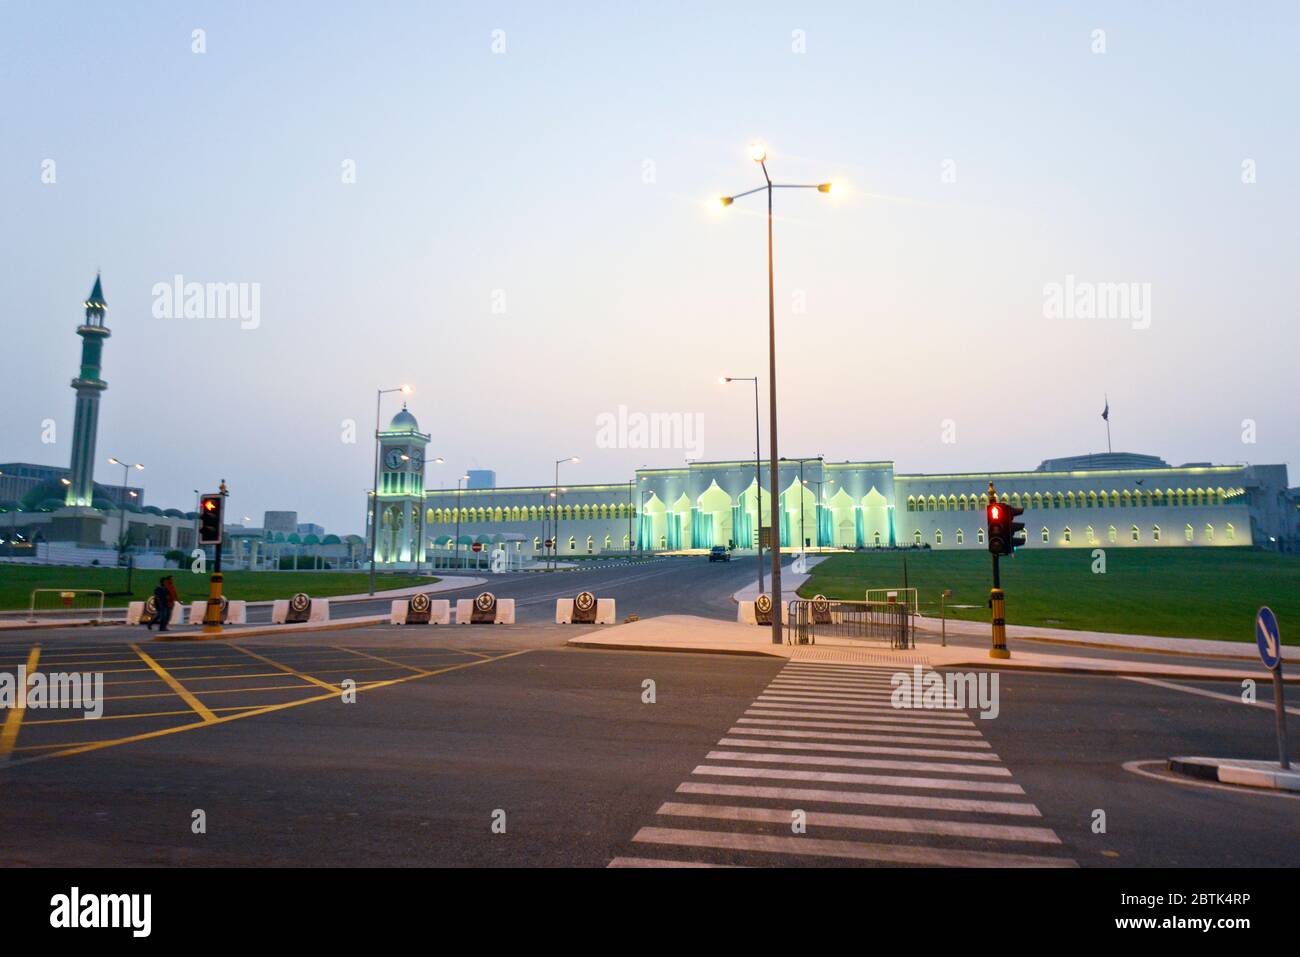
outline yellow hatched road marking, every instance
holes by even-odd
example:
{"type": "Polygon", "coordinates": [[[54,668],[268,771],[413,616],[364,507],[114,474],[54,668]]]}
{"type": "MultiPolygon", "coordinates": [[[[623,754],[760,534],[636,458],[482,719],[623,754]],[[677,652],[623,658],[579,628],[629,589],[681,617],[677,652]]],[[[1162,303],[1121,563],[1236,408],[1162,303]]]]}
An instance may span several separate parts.
{"type": "MultiPolygon", "coordinates": [[[[68,757],[116,746],[138,742],[242,719],[276,712],[304,705],[337,698],[339,692],[332,692],[300,700],[246,709],[237,714],[224,715],[212,721],[193,722],[185,725],[161,729],[120,738],[67,746],[60,750],[9,761],[7,766],[12,766],[55,758],[68,757]]],[[[357,687],[357,691],[367,691],[485,664],[527,653],[534,649],[523,649],[486,659],[479,659],[431,671],[426,674],[413,674],[357,687]]]]}
{"type": "Polygon", "coordinates": [[[151,669],[188,705],[206,722],[210,723],[218,720],[215,714],[203,704],[165,669],[135,644],[129,645],[151,669]]]}
{"type": "Polygon", "coordinates": [[[294,676],[337,694],[341,692],[341,688],[321,680],[313,676],[296,670],[241,646],[233,643],[228,646],[237,650],[283,672],[294,676]]]}
{"type": "Polygon", "coordinates": [[[400,662],[387,658],[371,654],[360,650],[346,648],[339,646],[332,646],[338,650],[343,651],[379,662],[413,671],[422,674],[428,674],[428,671],[413,665],[400,662]]]}
{"type": "MultiPolygon", "coordinates": [[[[3,725],[0,729],[0,763],[7,761],[10,754],[14,751],[19,731],[25,715],[27,687],[15,688],[17,699],[6,715],[3,725]]],[[[40,656],[40,644],[32,647],[25,662],[28,676],[36,670],[40,656]]]]}

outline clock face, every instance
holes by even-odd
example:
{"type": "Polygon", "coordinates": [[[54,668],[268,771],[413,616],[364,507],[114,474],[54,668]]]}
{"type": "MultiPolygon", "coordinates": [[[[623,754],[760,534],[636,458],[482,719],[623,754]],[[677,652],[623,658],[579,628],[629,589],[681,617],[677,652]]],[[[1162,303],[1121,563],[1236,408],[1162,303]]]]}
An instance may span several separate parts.
{"type": "Polygon", "coordinates": [[[417,450],[413,450],[410,454],[411,463],[410,463],[414,470],[418,470],[423,467],[424,463],[423,453],[417,450]]]}
{"type": "Polygon", "coordinates": [[[394,448],[388,451],[385,458],[385,464],[389,470],[398,470],[403,466],[402,457],[403,453],[401,449],[394,448]]]}

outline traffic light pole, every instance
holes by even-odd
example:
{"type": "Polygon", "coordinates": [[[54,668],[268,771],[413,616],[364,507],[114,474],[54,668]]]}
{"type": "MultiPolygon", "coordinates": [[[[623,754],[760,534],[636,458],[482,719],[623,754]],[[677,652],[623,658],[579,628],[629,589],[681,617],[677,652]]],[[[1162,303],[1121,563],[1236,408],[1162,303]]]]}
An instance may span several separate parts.
{"type": "MultiPolygon", "coordinates": [[[[218,540],[214,545],[214,570],[210,580],[209,594],[204,617],[203,632],[207,634],[222,634],[221,608],[223,585],[223,576],[221,571],[222,541],[218,540]]],[[[222,507],[219,512],[219,523],[224,533],[224,500],[228,495],[228,489],[223,479],[220,484],[219,491],[222,498],[222,507]]]]}
{"type": "MultiPolygon", "coordinates": [[[[995,547],[994,526],[990,520],[989,544],[992,555],[992,570],[993,580],[989,605],[991,610],[992,628],[992,645],[988,656],[995,659],[1007,659],[1011,656],[1006,644],[1005,619],[1005,598],[1000,585],[999,548],[995,547]]],[[[990,480],[988,494],[992,514],[997,511],[997,499],[994,484],[990,480]]],[[[1001,528],[998,541],[1010,541],[1010,523],[1005,523],[1001,528]]],[[[999,517],[999,522],[1005,521],[999,517]]]]}

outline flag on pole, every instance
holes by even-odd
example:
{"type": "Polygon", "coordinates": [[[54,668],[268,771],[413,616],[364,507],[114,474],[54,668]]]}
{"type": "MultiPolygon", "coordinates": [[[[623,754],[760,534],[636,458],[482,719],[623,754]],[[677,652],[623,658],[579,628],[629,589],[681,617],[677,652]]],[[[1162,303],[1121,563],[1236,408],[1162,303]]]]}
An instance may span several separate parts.
{"type": "Polygon", "coordinates": [[[1105,402],[1105,406],[1102,413],[1101,412],[1101,417],[1108,422],[1109,420],[1109,412],[1108,397],[1105,402]]]}

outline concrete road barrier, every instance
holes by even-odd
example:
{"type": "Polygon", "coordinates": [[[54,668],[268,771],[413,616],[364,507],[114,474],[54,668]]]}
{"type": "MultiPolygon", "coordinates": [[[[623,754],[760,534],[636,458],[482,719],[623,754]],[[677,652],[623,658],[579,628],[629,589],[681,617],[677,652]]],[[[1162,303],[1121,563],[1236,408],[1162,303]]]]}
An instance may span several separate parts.
{"type": "MultiPolygon", "coordinates": [[[[428,625],[445,625],[450,624],[451,618],[450,601],[445,599],[439,600],[430,600],[428,610],[428,625]]],[[[410,609],[410,602],[406,599],[398,599],[391,602],[390,623],[397,625],[404,625],[408,623],[408,613],[410,609]]]]}
{"type": "Polygon", "coordinates": [[[597,598],[589,592],[584,592],[573,598],[561,598],[556,600],[556,624],[584,623],[603,624],[616,624],[615,602],[613,598],[597,598]]]}
{"type": "Polygon", "coordinates": [[[489,592],[484,592],[473,599],[458,599],[456,603],[456,624],[486,623],[501,624],[515,624],[515,599],[497,598],[489,592]]]}
{"type": "MultiPolygon", "coordinates": [[[[329,599],[321,598],[309,599],[309,609],[306,613],[305,620],[309,622],[325,622],[330,620],[329,607],[329,599]]],[[[284,624],[290,619],[290,600],[275,600],[272,607],[271,624],[284,624]]]]}
{"type": "MultiPolygon", "coordinates": [[[[242,600],[228,600],[225,615],[223,619],[223,624],[246,624],[246,602],[242,600]]],[[[207,604],[206,600],[192,602],[190,608],[189,621],[191,625],[203,625],[207,604]]]]}
{"type": "MultiPolygon", "coordinates": [[[[742,600],[737,602],[737,619],[739,623],[752,625],[759,624],[759,617],[755,609],[756,600],[742,600]]],[[[781,619],[783,623],[788,623],[788,605],[784,604],[781,610],[781,619]]],[[[764,617],[763,626],[770,626],[772,612],[768,612],[764,617]]],[[[766,598],[770,604],[770,596],[762,595],[759,600],[766,598]]]]}
{"type": "MultiPolygon", "coordinates": [[[[145,601],[133,601],[128,604],[126,620],[127,625],[140,625],[145,615],[145,601]]],[[[168,623],[168,627],[184,624],[184,613],[183,602],[174,602],[171,608],[171,615],[168,623]]]]}

